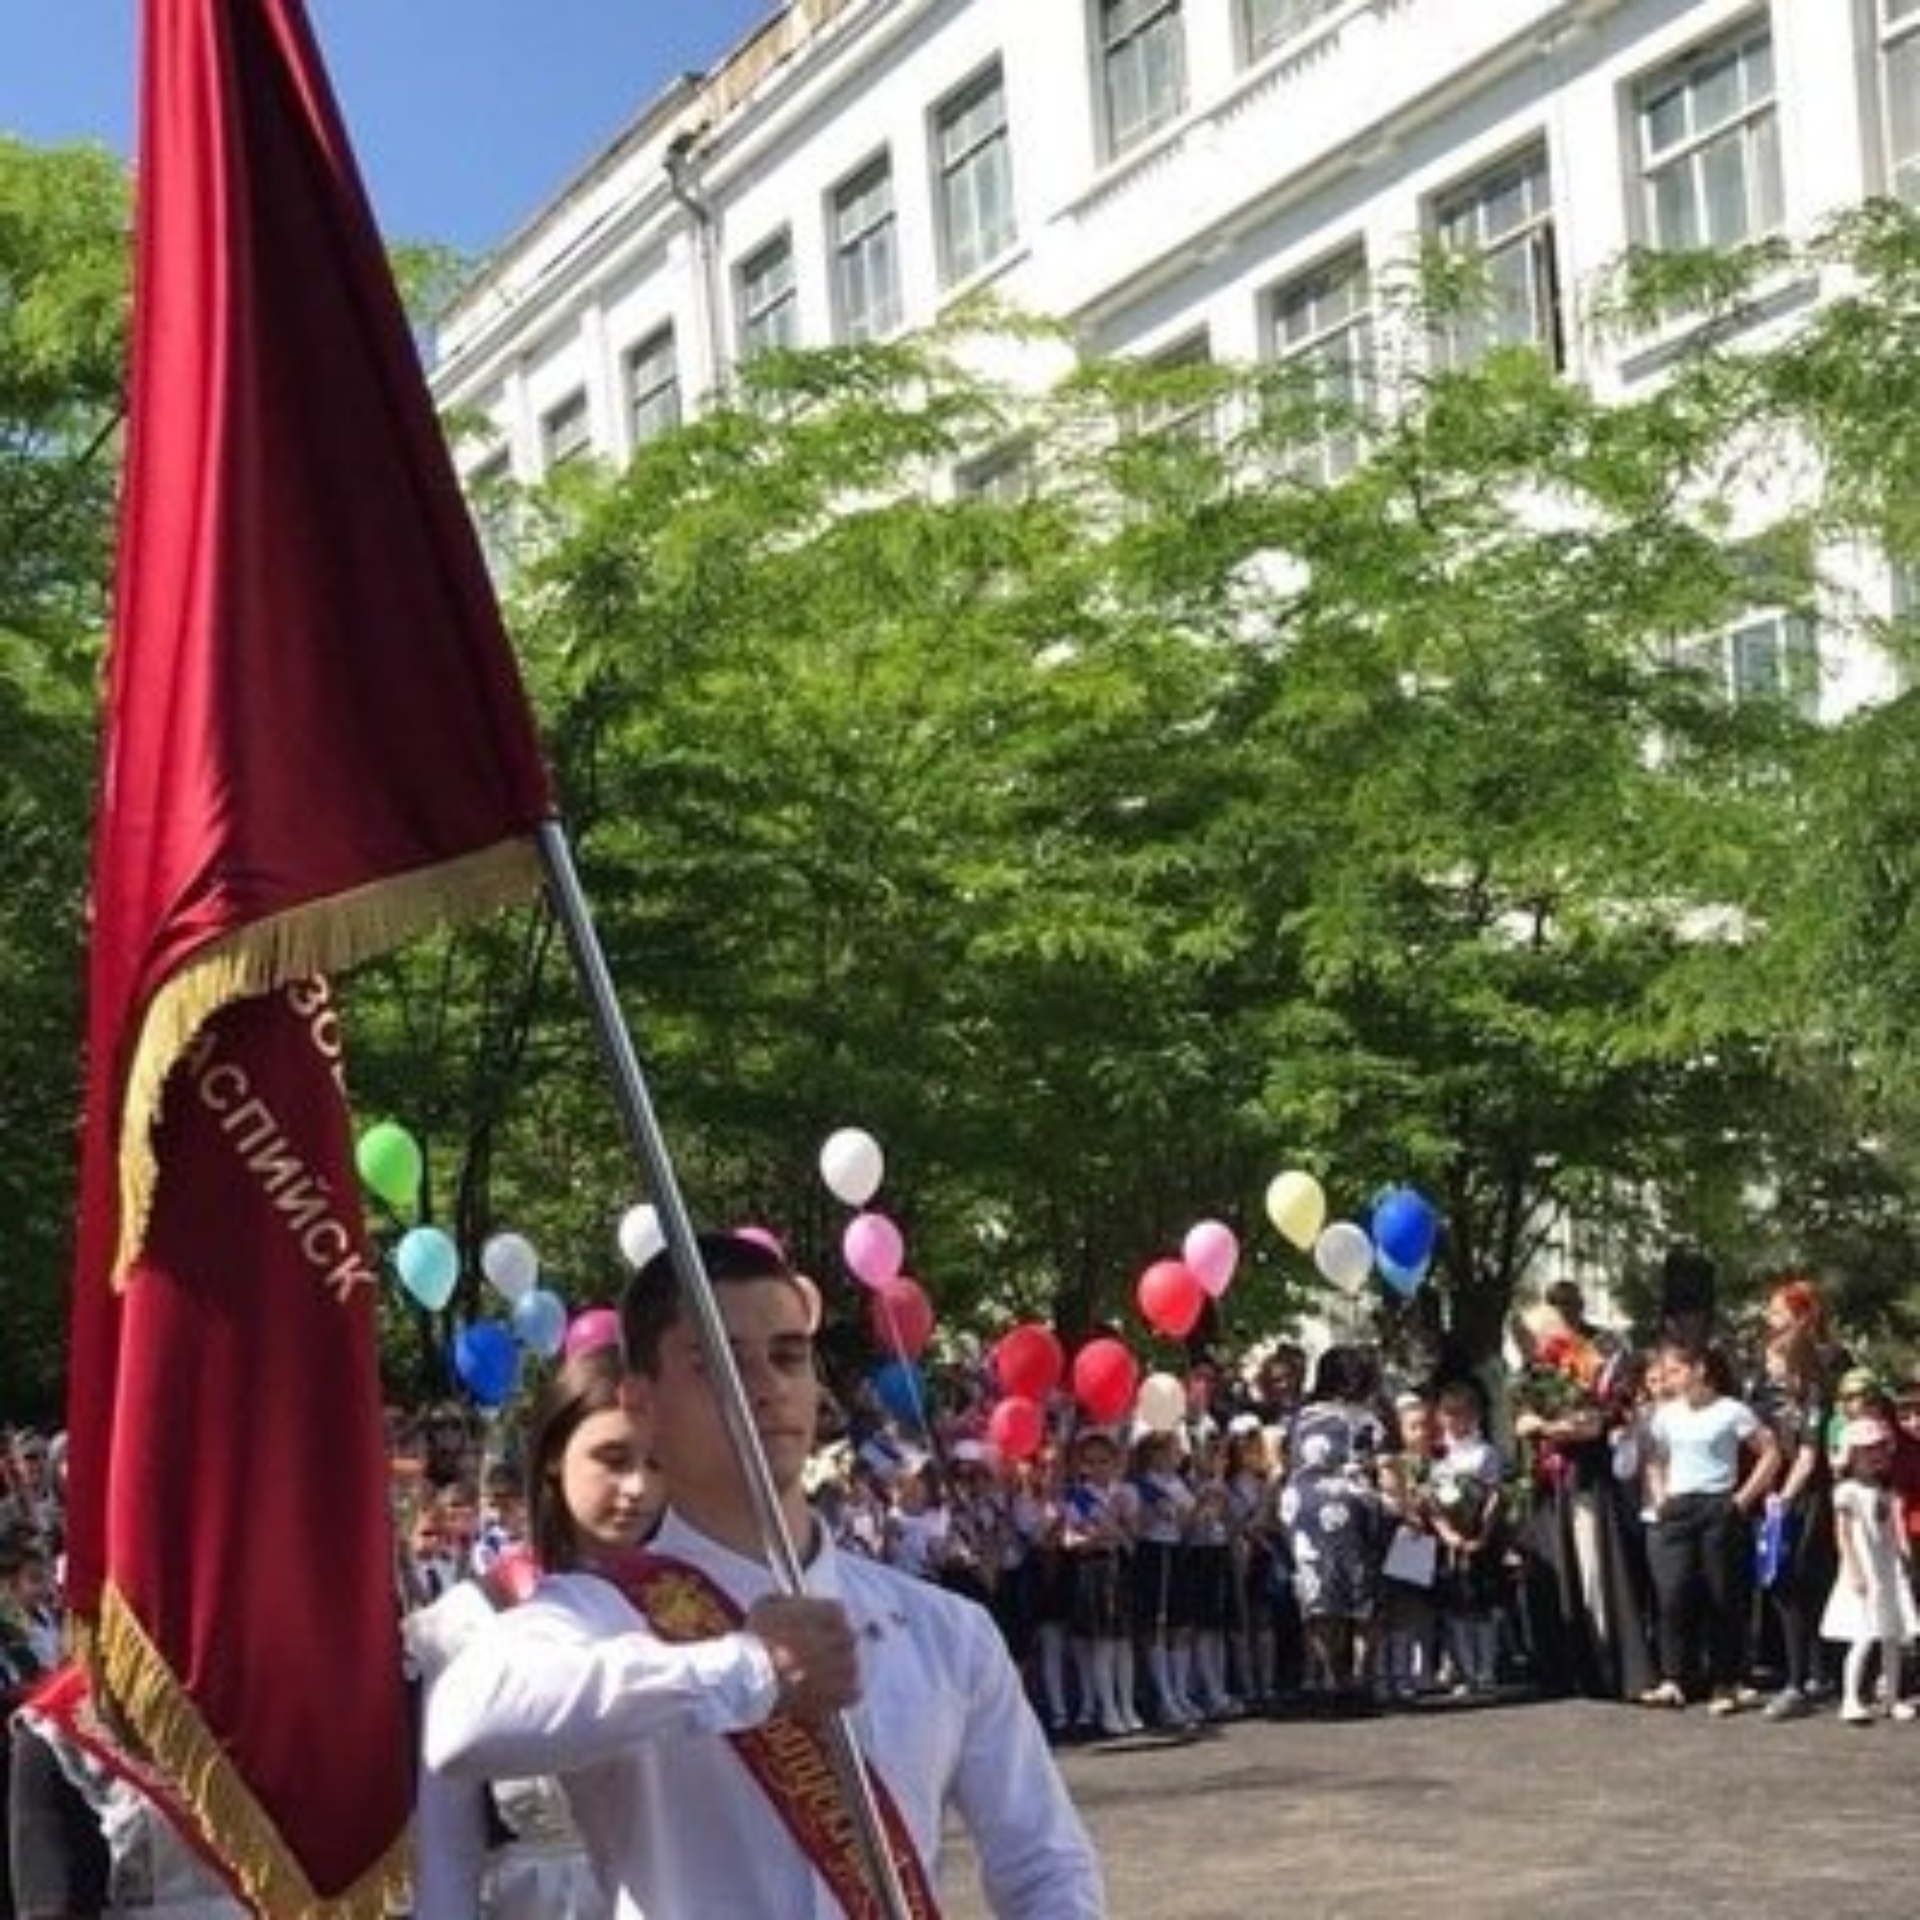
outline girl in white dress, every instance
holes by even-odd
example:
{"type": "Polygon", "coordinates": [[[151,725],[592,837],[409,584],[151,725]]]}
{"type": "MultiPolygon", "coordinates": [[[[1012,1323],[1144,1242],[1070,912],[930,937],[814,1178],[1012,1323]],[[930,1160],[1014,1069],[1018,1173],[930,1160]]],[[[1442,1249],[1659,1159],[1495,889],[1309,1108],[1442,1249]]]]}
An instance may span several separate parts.
{"type": "Polygon", "coordinates": [[[1895,1444],[1892,1429],[1878,1418],[1850,1420],[1840,1435],[1836,1464],[1844,1476],[1835,1487],[1833,1499],[1840,1569],[1821,1621],[1821,1637],[1847,1644],[1839,1719],[1851,1725],[1869,1724],[1875,1716],[1865,1690],[1871,1657],[1878,1650],[1881,1664],[1881,1691],[1893,1719],[1912,1720],[1916,1708],[1901,1698],[1900,1684],[1905,1644],[1920,1632],[1920,1622],[1906,1568],[1906,1536],[1899,1497],[1888,1484],[1895,1444]]]}

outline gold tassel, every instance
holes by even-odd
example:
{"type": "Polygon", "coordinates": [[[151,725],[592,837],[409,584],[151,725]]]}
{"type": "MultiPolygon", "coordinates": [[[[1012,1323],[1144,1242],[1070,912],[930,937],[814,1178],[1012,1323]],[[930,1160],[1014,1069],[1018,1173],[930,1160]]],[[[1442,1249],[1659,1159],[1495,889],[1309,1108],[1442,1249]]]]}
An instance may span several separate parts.
{"type": "Polygon", "coordinates": [[[317,975],[338,972],[390,950],[432,926],[468,918],[534,897],[543,877],[533,842],[516,839],[430,868],[421,869],[290,910],[210,943],[160,986],[141,1017],[126,1084],[120,1127],[120,1230],[112,1275],[119,1286],[144,1243],[159,1175],[153,1140],[168,1077],[203,1025],[227,1003],[317,975]]]}
{"type": "Polygon", "coordinates": [[[124,1723],[144,1757],[169,1781],[258,1914],[277,1920],[378,1920],[404,1908],[410,1877],[411,1835],[404,1828],[384,1855],[349,1888],[328,1897],[317,1892],[150,1639],[124,1597],[110,1583],[102,1592],[100,1617],[89,1638],[98,1709],[124,1723]]]}

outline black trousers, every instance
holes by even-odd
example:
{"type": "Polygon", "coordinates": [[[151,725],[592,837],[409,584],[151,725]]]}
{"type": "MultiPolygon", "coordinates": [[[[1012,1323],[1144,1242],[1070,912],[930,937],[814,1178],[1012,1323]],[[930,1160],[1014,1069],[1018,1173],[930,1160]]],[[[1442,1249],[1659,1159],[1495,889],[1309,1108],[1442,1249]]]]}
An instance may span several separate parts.
{"type": "Polygon", "coordinates": [[[1703,1655],[1709,1684],[1717,1689],[1735,1687],[1744,1675],[1752,1548],[1750,1521],[1727,1494],[1691,1494],[1669,1498],[1662,1506],[1648,1538],[1648,1560],[1657,1602],[1660,1667],[1663,1680],[1686,1684],[1699,1657],[1703,1655]]]}
{"type": "Polygon", "coordinates": [[[11,1776],[8,1782],[7,1824],[15,1909],[21,1920],[44,1920],[48,1916],[99,1915],[107,1905],[110,1859],[98,1820],[91,1807],[63,1773],[50,1746],[17,1722],[11,1732],[11,1776]]]}

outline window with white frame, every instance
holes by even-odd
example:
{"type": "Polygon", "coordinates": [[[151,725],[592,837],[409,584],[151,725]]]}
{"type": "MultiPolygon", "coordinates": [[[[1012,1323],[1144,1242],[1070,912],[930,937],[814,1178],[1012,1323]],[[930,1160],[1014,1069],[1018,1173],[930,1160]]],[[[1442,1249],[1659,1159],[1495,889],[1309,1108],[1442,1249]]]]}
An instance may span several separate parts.
{"type": "Polygon", "coordinates": [[[1346,0],[1240,0],[1241,30],[1245,58],[1251,62],[1285,41],[1298,35],[1321,17],[1331,12],[1346,0]]]}
{"type": "Polygon", "coordinates": [[[1759,700],[1781,702],[1807,718],[1817,717],[1819,663],[1814,623],[1805,613],[1770,608],[1747,614],[1725,634],[1723,641],[1725,681],[1729,696],[1735,703],[1759,700]]]}
{"type": "Polygon", "coordinates": [[[543,466],[548,472],[585,456],[591,449],[590,415],[586,391],[582,387],[570,393],[541,416],[540,429],[543,466]]]}
{"type": "Polygon", "coordinates": [[[1753,240],[1776,230],[1782,219],[1782,182],[1772,40],[1765,17],[1641,79],[1634,93],[1647,242],[1663,250],[1722,248],[1753,240]]]}
{"type": "Polygon", "coordinates": [[[1877,0],[1880,34],[1883,165],[1886,189],[1909,204],[1920,204],[1920,0],[1877,0]]]}
{"type": "Polygon", "coordinates": [[[1208,445],[1217,441],[1220,426],[1216,391],[1196,378],[1190,392],[1179,376],[1183,369],[1203,369],[1212,366],[1210,339],[1204,330],[1152,356],[1147,364],[1156,372],[1172,375],[1165,393],[1152,404],[1138,409],[1134,430],[1169,442],[1208,445]]]}
{"type": "Polygon", "coordinates": [[[898,327],[901,315],[897,229],[890,159],[883,153],[833,191],[831,214],[835,307],[843,339],[856,342],[880,337],[898,327]]]}
{"type": "Polygon", "coordinates": [[[674,330],[670,324],[657,329],[629,351],[624,361],[630,443],[636,448],[678,426],[682,418],[682,400],[674,330]]]}
{"type": "Polygon", "coordinates": [[[798,343],[797,289],[791,235],[784,229],[738,265],[736,280],[739,343],[742,359],[769,348],[794,346],[798,343]]]}
{"type": "Polygon", "coordinates": [[[1276,288],[1270,296],[1273,357],[1299,374],[1320,423],[1311,445],[1296,466],[1303,476],[1329,481],[1350,470],[1359,459],[1360,432],[1373,385],[1373,325],[1370,288],[1363,247],[1354,246],[1276,288]]]}
{"type": "Polygon", "coordinates": [[[947,285],[966,279],[1005,253],[1018,237],[1013,190],[1013,159],[1002,69],[996,61],[934,109],[933,132],[942,274],[947,285]]]}
{"type": "Polygon", "coordinates": [[[1445,366],[1466,366],[1494,345],[1534,345],[1557,366],[1563,364],[1563,343],[1548,162],[1544,146],[1533,146],[1496,164],[1437,197],[1431,218],[1435,240],[1444,251],[1473,259],[1483,279],[1458,312],[1447,314],[1437,332],[1436,353],[1445,366]]]}
{"type": "Polygon", "coordinates": [[[1097,0],[1100,66],[1107,156],[1116,157],[1183,112],[1186,101],[1185,47],[1181,0],[1097,0]]]}

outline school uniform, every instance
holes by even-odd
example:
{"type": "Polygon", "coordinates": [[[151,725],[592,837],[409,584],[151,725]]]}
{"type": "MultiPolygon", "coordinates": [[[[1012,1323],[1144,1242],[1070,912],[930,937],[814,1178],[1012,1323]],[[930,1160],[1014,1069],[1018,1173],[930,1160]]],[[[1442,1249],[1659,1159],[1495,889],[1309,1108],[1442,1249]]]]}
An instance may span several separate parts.
{"type": "MultiPolygon", "coordinates": [[[[551,1770],[561,1774],[579,1827],[624,1920],[701,1914],[703,1920],[765,1920],[770,1914],[832,1920],[842,1911],[828,1884],[722,1735],[762,1723],[775,1705],[776,1683],[765,1647],[748,1633],[667,1646],[614,1584],[589,1574],[555,1576],[451,1662],[427,1707],[427,1764],[456,1777],[551,1770]]],[[[862,1640],[863,1699],[848,1717],[856,1740],[895,1803],[928,1879],[936,1882],[944,1816],[950,1804],[973,1833],[991,1910],[1003,1920],[1092,1920],[1104,1911],[1097,1864],[989,1615],[971,1603],[867,1561],[840,1554],[827,1542],[807,1570],[810,1594],[842,1600],[862,1640]]],[[[741,1611],[777,1588],[768,1569],[709,1540],[669,1513],[650,1550],[695,1569],[741,1611]]]]}

